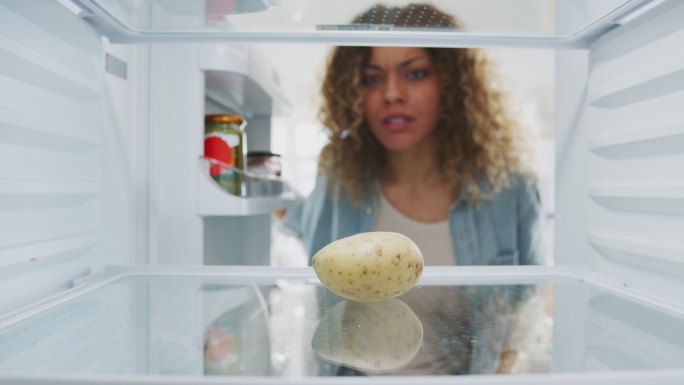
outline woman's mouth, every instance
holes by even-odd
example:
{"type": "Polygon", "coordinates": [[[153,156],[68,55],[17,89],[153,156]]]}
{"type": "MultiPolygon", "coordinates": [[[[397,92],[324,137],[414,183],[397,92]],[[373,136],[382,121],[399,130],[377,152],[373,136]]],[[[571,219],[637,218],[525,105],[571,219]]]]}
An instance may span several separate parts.
{"type": "Polygon", "coordinates": [[[397,131],[405,129],[415,120],[411,117],[403,115],[392,115],[384,118],[382,121],[383,126],[387,129],[391,131],[397,131]]]}

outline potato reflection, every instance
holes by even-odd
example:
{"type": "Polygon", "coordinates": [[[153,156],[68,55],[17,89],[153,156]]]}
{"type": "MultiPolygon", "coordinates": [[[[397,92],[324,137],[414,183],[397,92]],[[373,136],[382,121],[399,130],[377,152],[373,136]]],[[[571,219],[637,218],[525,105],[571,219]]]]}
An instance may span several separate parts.
{"type": "Polygon", "coordinates": [[[322,316],[312,340],[312,347],[319,356],[328,361],[368,373],[383,373],[399,369],[409,363],[417,353],[421,345],[423,337],[423,327],[420,320],[406,303],[397,298],[382,302],[366,303],[344,300],[338,303],[322,316]]]}

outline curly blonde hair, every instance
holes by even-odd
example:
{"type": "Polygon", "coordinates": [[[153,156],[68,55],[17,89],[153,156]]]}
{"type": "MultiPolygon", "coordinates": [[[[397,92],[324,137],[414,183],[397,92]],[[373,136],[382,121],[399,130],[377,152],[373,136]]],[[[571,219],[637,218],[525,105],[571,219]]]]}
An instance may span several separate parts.
{"type": "MultiPolygon", "coordinates": [[[[491,195],[510,184],[512,174],[520,174],[534,178],[534,173],[531,163],[531,143],[512,111],[508,95],[502,88],[494,67],[482,51],[470,48],[426,48],[442,80],[440,115],[436,132],[438,145],[436,152],[443,176],[454,182],[454,188],[465,183],[468,201],[474,202],[491,195]],[[489,183],[486,189],[480,182],[483,175],[489,183]]],[[[332,186],[340,186],[349,197],[357,202],[367,192],[375,179],[385,172],[384,148],[372,134],[364,118],[362,69],[370,60],[372,47],[339,46],[333,49],[329,58],[321,90],[323,101],[319,114],[329,140],[319,159],[319,171],[327,175],[332,186]]],[[[377,6],[356,18],[353,23],[367,24],[390,20],[394,26],[414,27],[428,23],[430,27],[455,29],[460,25],[455,18],[427,4],[412,4],[404,8],[377,6]],[[431,17],[416,17],[428,13],[431,17]]]]}

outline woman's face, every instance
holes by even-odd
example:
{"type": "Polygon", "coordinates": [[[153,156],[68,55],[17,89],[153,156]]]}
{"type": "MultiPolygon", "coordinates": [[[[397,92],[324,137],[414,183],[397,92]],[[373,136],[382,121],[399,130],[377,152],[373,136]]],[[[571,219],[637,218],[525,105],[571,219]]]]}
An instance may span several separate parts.
{"type": "Polygon", "coordinates": [[[440,89],[440,78],[426,49],[413,47],[373,47],[369,63],[362,70],[362,78],[366,89],[364,97],[364,108],[365,118],[373,134],[387,150],[399,152],[413,150],[423,146],[430,146],[439,116],[441,90],[440,89]]]}

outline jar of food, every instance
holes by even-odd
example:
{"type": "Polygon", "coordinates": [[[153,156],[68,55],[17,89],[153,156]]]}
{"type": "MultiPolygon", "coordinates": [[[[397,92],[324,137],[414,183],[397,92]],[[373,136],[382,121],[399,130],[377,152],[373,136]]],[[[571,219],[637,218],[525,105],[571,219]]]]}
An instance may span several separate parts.
{"type": "Polygon", "coordinates": [[[215,114],[205,116],[205,126],[204,155],[210,163],[209,171],[212,178],[228,192],[234,195],[243,195],[243,173],[245,166],[246,141],[244,131],[246,122],[242,116],[235,114],[215,114]]]}
{"type": "Polygon", "coordinates": [[[247,155],[246,169],[249,174],[247,186],[247,195],[252,196],[275,196],[283,193],[283,182],[280,178],[282,173],[282,167],[280,155],[266,151],[260,152],[250,151],[247,155]]]}
{"type": "Polygon", "coordinates": [[[247,153],[247,170],[252,173],[260,175],[280,177],[282,172],[282,166],[279,154],[266,151],[251,151],[247,153]]]}

